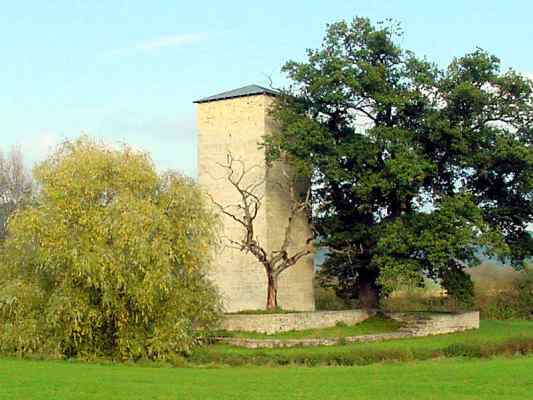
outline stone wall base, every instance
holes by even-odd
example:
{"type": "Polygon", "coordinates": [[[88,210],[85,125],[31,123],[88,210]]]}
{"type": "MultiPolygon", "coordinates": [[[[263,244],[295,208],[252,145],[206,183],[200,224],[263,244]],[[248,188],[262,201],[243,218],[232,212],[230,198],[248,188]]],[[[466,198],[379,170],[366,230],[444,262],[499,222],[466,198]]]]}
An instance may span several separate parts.
{"type": "Polygon", "coordinates": [[[347,325],[354,325],[368,319],[374,312],[362,310],[347,310],[343,311],[325,311],[303,312],[280,314],[228,314],[224,316],[222,323],[221,329],[228,331],[234,331],[257,332],[269,334],[288,331],[326,328],[335,326],[338,323],[343,323],[347,325]]]}
{"type": "MultiPolygon", "coordinates": [[[[274,348],[331,346],[348,343],[360,343],[436,335],[462,331],[479,328],[479,312],[450,313],[388,313],[388,316],[404,323],[404,327],[400,331],[380,334],[354,336],[338,338],[280,339],[256,339],[229,337],[219,337],[216,341],[238,347],[253,348],[274,348]]],[[[238,315],[238,317],[276,317],[282,315],[287,316],[284,320],[252,318],[251,321],[255,321],[255,325],[251,323],[246,325],[238,319],[241,324],[237,324],[233,318],[225,325],[240,328],[235,330],[245,331],[242,327],[252,328],[256,326],[255,332],[262,332],[266,329],[275,332],[281,332],[282,330],[273,330],[280,327],[270,325],[266,326],[266,322],[275,323],[286,321],[292,322],[292,326],[305,326],[305,320],[309,324],[317,322],[309,317],[297,319],[297,324],[290,317],[298,314],[277,314],[275,315],[238,315]],[[263,331],[256,330],[261,327],[263,331]]],[[[341,313],[339,312],[326,312],[329,318],[322,322],[331,326],[331,321],[336,320],[331,313],[341,313]]],[[[367,318],[371,315],[365,311],[353,310],[352,319],[356,316],[355,311],[364,312],[367,318]]],[[[350,314],[337,314],[347,319],[350,314]]],[[[324,312],[316,312],[314,313],[297,313],[300,314],[320,314],[324,312]]]]}
{"type": "Polygon", "coordinates": [[[449,333],[457,332],[472,329],[478,329],[480,321],[479,315],[479,311],[469,311],[471,312],[447,313],[386,313],[391,318],[403,322],[408,330],[415,336],[424,336],[449,333]]]}

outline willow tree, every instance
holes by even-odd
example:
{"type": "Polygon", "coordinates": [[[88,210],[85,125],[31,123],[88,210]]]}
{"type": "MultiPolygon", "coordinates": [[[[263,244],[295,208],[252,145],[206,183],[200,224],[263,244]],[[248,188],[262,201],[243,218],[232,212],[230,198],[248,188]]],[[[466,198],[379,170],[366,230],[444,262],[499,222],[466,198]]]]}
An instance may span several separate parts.
{"type": "Polygon", "coordinates": [[[6,352],[42,352],[59,356],[84,356],[105,355],[120,359],[152,358],[167,359],[177,353],[188,351],[217,319],[219,308],[216,292],[204,276],[216,234],[216,219],[203,194],[191,180],[173,173],[158,175],[148,155],[128,148],[114,149],[84,138],[64,144],[48,159],[36,167],[34,174],[40,188],[34,205],[16,212],[9,222],[0,271],[0,349],[6,352]]]}
{"type": "Polygon", "coordinates": [[[314,179],[315,226],[331,255],[321,270],[324,276],[339,279],[341,292],[360,299],[363,306],[376,307],[380,292],[406,280],[422,282],[423,275],[441,280],[450,294],[466,298],[472,286],[463,269],[478,262],[479,253],[497,256],[519,267],[533,252],[533,240],[526,228],[533,220],[533,86],[527,78],[512,70],[501,72],[499,59],[480,49],[453,60],[446,69],[399,47],[400,28],[392,23],[374,25],[368,19],[356,18],[352,22],[340,21],[329,26],[321,48],[308,51],[307,60],[287,63],[283,68],[292,82],[273,113],[282,128],[266,140],[274,159],[280,154],[290,154],[299,171],[314,179]]]}

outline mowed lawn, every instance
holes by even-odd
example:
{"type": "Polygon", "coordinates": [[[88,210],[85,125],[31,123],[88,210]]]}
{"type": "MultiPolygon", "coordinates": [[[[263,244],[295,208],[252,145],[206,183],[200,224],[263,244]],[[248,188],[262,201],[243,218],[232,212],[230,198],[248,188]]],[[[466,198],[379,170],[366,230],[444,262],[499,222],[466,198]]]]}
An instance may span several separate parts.
{"type": "Polygon", "coordinates": [[[163,368],[117,365],[109,365],[0,359],[0,398],[13,400],[28,399],[107,399],[144,399],[235,399],[244,400],[267,399],[370,399],[374,400],[417,399],[485,399],[533,399],[533,357],[520,357],[515,358],[484,360],[447,359],[401,364],[378,364],[362,367],[319,367],[315,368],[295,367],[274,368],[260,367],[204,369],[196,368],[163,368]]]}

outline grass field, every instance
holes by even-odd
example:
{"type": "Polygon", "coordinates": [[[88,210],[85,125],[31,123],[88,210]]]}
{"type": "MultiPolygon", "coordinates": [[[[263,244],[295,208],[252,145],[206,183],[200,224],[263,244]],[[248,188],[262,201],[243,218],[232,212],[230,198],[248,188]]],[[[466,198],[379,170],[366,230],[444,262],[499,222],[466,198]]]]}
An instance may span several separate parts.
{"type": "Polygon", "coordinates": [[[250,349],[233,347],[226,345],[216,345],[200,348],[193,353],[190,362],[201,364],[207,364],[212,363],[234,365],[250,364],[263,365],[303,364],[308,365],[326,365],[331,364],[354,365],[368,364],[385,360],[395,360],[399,361],[422,360],[438,357],[461,355],[463,350],[467,353],[471,352],[490,353],[491,349],[503,347],[503,351],[497,350],[496,355],[500,352],[509,353],[505,348],[507,343],[517,341],[526,341],[530,348],[533,342],[533,321],[515,320],[517,321],[481,321],[480,329],[466,332],[426,337],[360,344],[360,343],[327,347],[271,349],[250,349]]]}
{"type": "Polygon", "coordinates": [[[507,359],[475,360],[450,359],[400,364],[378,364],[362,367],[314,368],[296,367],[274,368],[261,367],[204,369],[196,368],[164,368],[18,360],[8,359],[0,360],[0,398],[14,400],[53,400],[153,399],[215,399],[219,400],[234,399],[301,399],[370,399],[374,400],[425,399],[451,399],[455,400],[492,399],[531,399],[533,392],[533,358],[520,357],[507,359]]]}
{"type": "Polygon", "coordinates": [[[256,332],[240,332],[236,331],[230,332],[225,331],[217,333],[218,336],[223,336],[262,339],[289,339],[312,338],[338,338],[361,335],[374,334],[397,331],[402,325],[400,322],[387,318],[379,317],[373,317],[358,324],[350,326],[340,324],[340,325],[329,328],[282,332],[274,334],[264,334],[256,332]]]}

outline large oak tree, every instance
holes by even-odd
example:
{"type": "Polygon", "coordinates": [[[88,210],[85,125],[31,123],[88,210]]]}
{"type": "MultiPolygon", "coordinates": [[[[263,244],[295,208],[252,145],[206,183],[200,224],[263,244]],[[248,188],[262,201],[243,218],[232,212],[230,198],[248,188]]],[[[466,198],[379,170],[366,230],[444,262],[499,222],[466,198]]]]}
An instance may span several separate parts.
{"type": "Polygon", "coordinates": [[[501,72],[499,59],[480,49],[453,60],[446,69],[401,48],[397,42],[402,32],[392,21],[376,25],[363,18],[356,18],[352,22],[340,21],[329,26],[321,48],[308,51],[307,61],[287,63],[283,68],[292,82],[273,112],[281,128],[266,140],[272,159],[283,152],[289,154],[300,171],[314,180],[315,225],[330,256],[321,271],[325,276],[338,278],[344,292],[358,297],[363,306],[377,306],[379,292],[406,281],[419,280],[424,276],[440,280],[451,295],[466,298],[471,285],[464,271],[465,267],[475,264],[480,253],[501,257],[519,268],[533,252],[533,241],[526,228],[533,220],[533,86],[531,81],[512,70],[501,72]]]}

